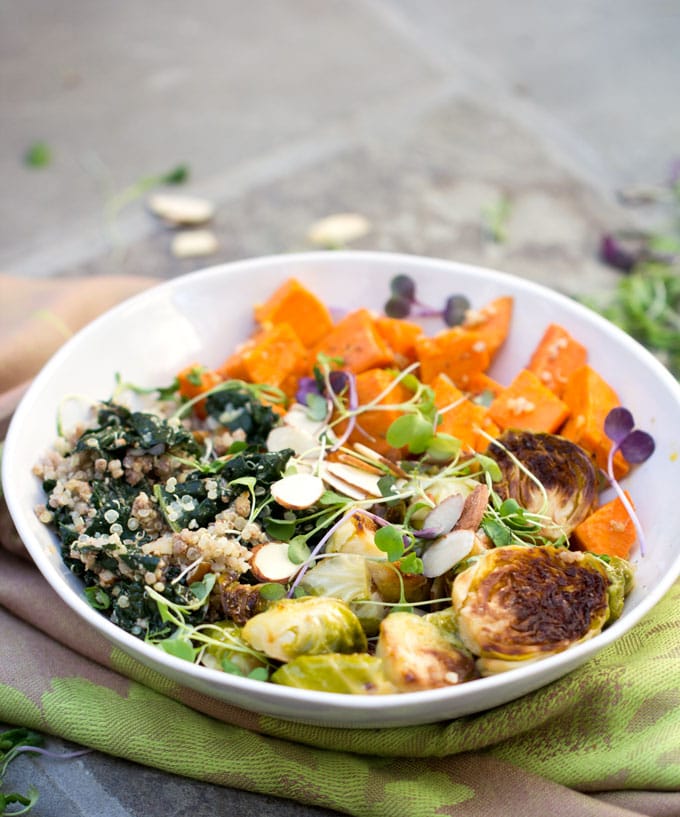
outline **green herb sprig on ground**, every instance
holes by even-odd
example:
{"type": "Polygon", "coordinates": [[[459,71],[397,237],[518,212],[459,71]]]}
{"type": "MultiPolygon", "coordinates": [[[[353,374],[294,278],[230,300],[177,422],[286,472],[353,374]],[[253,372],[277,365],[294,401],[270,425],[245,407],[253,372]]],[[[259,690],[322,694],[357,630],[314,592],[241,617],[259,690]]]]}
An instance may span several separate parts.
{"type": "Polygon", "coordinates": [[[624,273],[613,293],[606,298],[583,298],[585,303],[625,331],[654,353],[676,378],[680,378],[680,163],[677,164],[668,183],[657,195],[668,201],[671,209],[671,220],[668,228],[662,233],[640,233],[632,238],[628,233],[612,234],[603,236],[600,255],[603,261],[624,273]]]}

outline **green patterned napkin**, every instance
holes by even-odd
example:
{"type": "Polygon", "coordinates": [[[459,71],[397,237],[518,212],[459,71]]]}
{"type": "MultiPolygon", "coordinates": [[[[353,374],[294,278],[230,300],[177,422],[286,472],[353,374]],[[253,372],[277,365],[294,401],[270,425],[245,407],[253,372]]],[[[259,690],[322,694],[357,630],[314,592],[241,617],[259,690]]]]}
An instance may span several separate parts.
{"type": "MultiPolygon", "coordinates": [[[[0,510],[0,719],[167,771],[218,784],[283,797],[361,817],[430,817],[436,815],[547,817],[671,817],[680,815],[680,582],[634,630],[570,675],[519,700],[478,715],[423,726],[362,730],[304,726],[241,710],[180,687],[113,648],[59,600],[27,557],[7,518],[5,508],[0,510]]],[[[16,363],[40,329],[45,356],[59,342],[59,332],[77,328],[79,287],[36,282],[34,288],[9,286],[0,275],[0,410],[0,423],[21,389],[21,377],[33,372],[16,363]],[[36,304],[55,320],[36,317],[36,304]],[[16,322],[15,313],[23,310],[30,320],[16,322]]],[[[98,303],[110,303],[149,283],[132,280],[124,285],[98,278],[98,303]]]]}

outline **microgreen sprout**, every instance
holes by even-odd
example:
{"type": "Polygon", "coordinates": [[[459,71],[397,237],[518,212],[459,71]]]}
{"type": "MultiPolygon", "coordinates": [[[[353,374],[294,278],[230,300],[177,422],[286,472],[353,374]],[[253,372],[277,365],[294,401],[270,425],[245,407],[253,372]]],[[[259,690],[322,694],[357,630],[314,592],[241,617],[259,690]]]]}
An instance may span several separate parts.
{"type": "Polygon", "coordinates": [[[655,441],[649,433],[636,428],[632,413],[624,407],[616,407],[610,411],[605,419],[604,428],[606,434],[613,443],[609,450],[607,464],[607,472],[612,486],[627,512],[635,527],[640,545],[640,555],[645,556],[645,537],[640,521],[631,503],[616,478],[614,471],[614,457],[619,451],[626,461],[632,464],[639,464],[647,460],[653,453],[655,449],[655,441]]]}
{"type": "MultiPolygon", "coordinates": [[[[22,754],[36,754],[59,760],[65,760],[75,758],[91,752],[88,748],[62,753],[58,753],[42,748],[43,738],[40,734],[26,728],[20,727],[0,732],[0,788],[2,786],[9,764],[22,754]]],[[[29,813],[35,805],[39,795],[37,789],[31,785],[25,796],[16,792],[6,793],[0,792],[0,817],[10,817],[29,813]],[[15,806],[22,807],[16,810],[15,806]]]]}
{"type": "Polygon", "coordinates": [[[439,317],[450,327],[461,325],[470,306],[469,300],[463,295],[452,295],[447,298],[443,308],[438,310],[422,303],[417,299],[415,283],[411,277],[402,273],[392,279],[390,285],[391,295],[384,307],[385,314],[394,318],[405,318],[410,316],[423,318],[430,317],[439,317]]]}

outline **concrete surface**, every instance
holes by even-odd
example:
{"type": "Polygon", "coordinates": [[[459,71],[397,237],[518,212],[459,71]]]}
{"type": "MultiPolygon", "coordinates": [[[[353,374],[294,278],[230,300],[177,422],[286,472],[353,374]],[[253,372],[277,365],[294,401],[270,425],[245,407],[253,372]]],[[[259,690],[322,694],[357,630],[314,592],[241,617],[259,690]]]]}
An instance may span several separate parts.
{"type": "MultiPolygon", "coordinates": [[[[169,277],[220,261],[310,247],[306,234],[314,221],[333,212],[356,211],[369,219],[372,230],[352,247],[422,253],[499,267],[574,294],[611,288],[617,276],[597,261],[598,240],[604,230],[663,218],[663,211],[622,208],[616,193],[623,188],[661,185],[680,148],[679,78],[680,6],[675,0],[589,0],[504,3],[500,0],[204,0],[198,1],[24,0],[0,3],[0,107],[3,135],[0,157],[0,270],[26,276],[128,273],[169,277]],[[191,176],[182,191],[206,195],[216,203],[217,253],[207,258],[177,259],[170,252],[171,233],[147,212],[142,197],[111,213],[112,200],[140,180],[180,164],[187,163],[191,176]],[[22,160],[27,147],[41,139],[49,145],[53,159],[44,169],[30,168],[22,160]],[[489,210],[509,201],[504,241],[494,240],[487,228],[489,210]]],[[[330,813],[288,801],[196,783],[95,753],[67,762],[24,758],[11,767],[7,782],[21,788],[33,783],[42,791],[37,817],[138,817],[159,813],[157,793],[162,791],[163,815],[321,815],[330,813]]]]}

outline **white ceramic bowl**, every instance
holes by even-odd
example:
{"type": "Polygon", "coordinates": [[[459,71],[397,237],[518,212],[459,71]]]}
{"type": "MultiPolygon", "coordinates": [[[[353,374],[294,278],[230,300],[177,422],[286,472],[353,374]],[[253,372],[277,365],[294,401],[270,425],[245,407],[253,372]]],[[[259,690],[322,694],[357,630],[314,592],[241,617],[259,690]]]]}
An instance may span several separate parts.
{"type": "Polygon", "coordinates": [[[16,411],[6,441],[3,459],[3,482],[9,509],[28,550],[51,586],[76,613],[122,650],[177,682],[246,709],[301,722],[350,727],[380,727],[426,723],[478,712],[515,699],[566,674],[620,637],[659,601],[680,573],[680,503],[676,492],[680,479],[680,387],[654,357],[618,329],[577,303],[542,287],[510,275],[457,263],[400,255],[357,252],[331,252],[269,257],[219,266],[171,280],[137,296],[101,316],[68,342],[42,369],[16,411]],[[63,566],[53,534],[35,518],[33,507],[41,501],[41,487],[31,473],[33,464],[54,441],[57,407],[65,396],[76,393],[102,399],[112,392],[114,372],[138,384],[163,385],[183,366],[196,361],[217,366],[252,329],[252,308],[288,277],[297,276],[328,304],[352,309],[361,305],[382,309],[391,279],[396,273],[408,273],[416,282],[422,301],[441,305],[448,294],[465,293],[476,307],[503,293],[515,296],[514,326],[490,373],[504,384],[524,365],[548,322],[560,322],[589,348],[591,365],[612,383],[640,427],[654,434],[657,452],[625,482],[635,500],[648,543],[648,554],[637,561],[637,584],[620,619],[595,638],[541,662],[451,688],[389,696],[354,696],[305,691],[246,679],[189,664],[139,640],[109,622],[85,602],[80,582],[63,566]]]}

